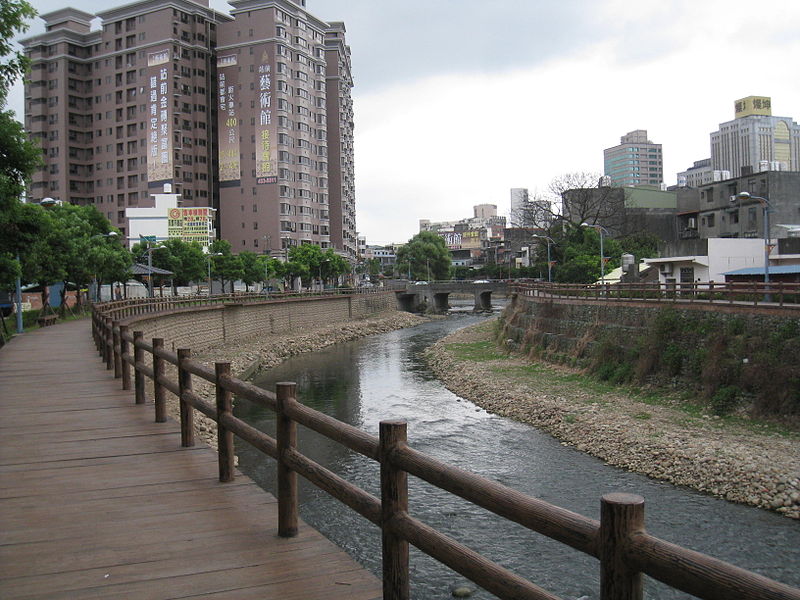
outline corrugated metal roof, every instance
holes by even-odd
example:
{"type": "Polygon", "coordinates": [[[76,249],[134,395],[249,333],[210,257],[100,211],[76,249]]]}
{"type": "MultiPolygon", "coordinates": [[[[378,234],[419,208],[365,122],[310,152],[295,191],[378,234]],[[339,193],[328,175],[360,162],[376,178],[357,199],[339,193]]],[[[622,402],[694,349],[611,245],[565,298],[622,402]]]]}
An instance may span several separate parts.
{"type": "MultiPolygon", "coordinates": [[[[800,274],[800,265],[770,265],[769,270],[770,275],[775,274],[800,274]]],[[[763,265],[759,267],[752,267],[740,269],[723,273],[723,275],[764,275],[764,269],[763,265]]]]}

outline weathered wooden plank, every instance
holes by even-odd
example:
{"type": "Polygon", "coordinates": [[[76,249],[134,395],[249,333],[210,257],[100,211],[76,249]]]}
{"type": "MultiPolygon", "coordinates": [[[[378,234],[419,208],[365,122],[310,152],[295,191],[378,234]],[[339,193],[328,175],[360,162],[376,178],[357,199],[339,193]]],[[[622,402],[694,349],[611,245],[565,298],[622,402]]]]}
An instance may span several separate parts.
{"type": "Polygon", "coordinates": [[[14,339],[0,354],[0,524],[0,598],[90,598],[267,597],[282,598],[371,599],[380,597],[380,583],[343,552],[300,521],[298,538],[278,538],[277,501],[239,473],[234,483],[218,483],[217,455],[205,446],[180,449],[179,427],[175,422],[153,423],[152,406],[134,405],[133,392],[123,392],[99,358],[90,338],[88,321],[58,324],[14,339]],[[59,357],[42,367],[41,356],[59,357]]]}

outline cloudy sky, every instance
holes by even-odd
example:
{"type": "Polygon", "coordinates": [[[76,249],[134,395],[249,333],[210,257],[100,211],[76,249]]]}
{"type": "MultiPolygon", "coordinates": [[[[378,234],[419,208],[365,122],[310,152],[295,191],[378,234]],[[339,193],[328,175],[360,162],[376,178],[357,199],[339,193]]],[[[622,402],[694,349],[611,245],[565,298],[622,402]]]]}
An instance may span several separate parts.
{"type": "MultiPolygon", "coordinates": [[[[573,171],[602,172],[602,149],[618,144],[620,136],[634,129],[647,129],[651,140],[663,144],[666,183],[675,184],[676,173],[709,156],[709,133],[733,117],[733,101],[749,95],[772,96],[773,114],[800,119],[800,2],[789,0],[562,0],[556,2],[539,0],[404,0],[307,0],[307,10],[323,20],[345,22],[352,53],[355,87],[357,227],[371,244],[405,240],[418,231],[418,219],[451,220],[471,216],[473,204],[496,203],[501,214],[508,214],[510,187],[523,187],[544,192],[551,178],[573,171]]],[[[98,4],[85,0],[37,0],[33,3],[41,13],[71,5],[91,13],[98,4]]],[[[212,0],[212,6],[221,12],[229,8],[225,0],[212,0]]],[[[13,108],[22,112],[20,89],[12,98],[13,108]]],[[[27,35],[43,30],[40,20],[27,35]]]]}

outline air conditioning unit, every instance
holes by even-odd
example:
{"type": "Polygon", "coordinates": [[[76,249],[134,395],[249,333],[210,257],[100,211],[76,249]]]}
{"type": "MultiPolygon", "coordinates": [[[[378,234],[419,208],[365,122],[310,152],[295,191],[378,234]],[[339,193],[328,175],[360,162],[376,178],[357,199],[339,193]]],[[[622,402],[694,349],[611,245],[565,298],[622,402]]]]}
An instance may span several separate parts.
{"type": "Polygon", "coordinates": [[[661,274],[672,274],[673,270],[673,265],[670,263],[661,263],[659,269],[661,274]]]}

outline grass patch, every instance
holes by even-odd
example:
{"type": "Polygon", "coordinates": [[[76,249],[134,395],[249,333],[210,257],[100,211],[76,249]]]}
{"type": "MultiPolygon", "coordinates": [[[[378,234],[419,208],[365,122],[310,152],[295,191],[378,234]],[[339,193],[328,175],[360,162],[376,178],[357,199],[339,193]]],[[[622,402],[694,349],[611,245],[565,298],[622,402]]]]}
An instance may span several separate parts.
{"type": "Polygon", "coordinates": [[[477,362],[482,362],[496,360],[506,357],[506,354],[498,350],[494,342],[490,340],[466,343],[455,343],[446,345],[446,349],[453,354],[456,359],[477,362]]]}

